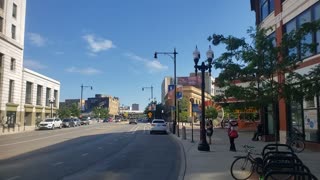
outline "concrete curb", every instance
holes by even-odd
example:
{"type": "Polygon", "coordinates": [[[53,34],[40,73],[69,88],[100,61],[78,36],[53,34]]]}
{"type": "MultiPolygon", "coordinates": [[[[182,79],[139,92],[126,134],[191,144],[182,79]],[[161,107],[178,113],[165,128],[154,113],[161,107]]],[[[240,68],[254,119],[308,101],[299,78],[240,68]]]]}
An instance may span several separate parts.
{"type": "Polygon", "coordinates": [[[171,133],[167,133],[179,144],[181,164],[179,172],[179,175],[177,180],[184,180],[186,172],[187,166],[186,154],[184,146],[181,141],[178,137],[171,133]]]}

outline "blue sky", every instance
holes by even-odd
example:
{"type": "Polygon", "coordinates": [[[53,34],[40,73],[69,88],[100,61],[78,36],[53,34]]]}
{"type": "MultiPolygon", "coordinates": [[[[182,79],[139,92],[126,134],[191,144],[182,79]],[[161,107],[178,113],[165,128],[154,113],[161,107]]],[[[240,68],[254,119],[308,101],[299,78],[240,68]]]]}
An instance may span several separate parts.
{"type": "MultiPolygon", "coordinates": [[[[60,102],[69,99],[80,98],[81,84],[93,86],[93,90],[84,89],[84,98],[92,97],[96,94],[104,94],[119,97],[121,104],[128,105],[139,103],[142,110],[148,104],[150,96],[150,90],[142,91],[142,87],[153,86],[156,99],[161,101],[161,82],[165,76],[173,76],[173,61],[169,56],[159,55],[157,60],[152,59],[155,51],[172,52],[175,47],[178,53],[177,58],[177,76],[188,76],[190,72],[194,72],[192,53],[197,45],[202,57],[201,61],[205,59],[205,53],[208,49],[209,43],[206,38],[213,33],[243,37],[247,36],[246,30],[255,23],[254,12],[250,10],[250,0],[204,0],[200,1],[180,0],[92,0],[88,1],[70,0],[27,0],[27,6],[24,60],[24,66],[61,82],[60,102]]],[[[223,47],[212,47],[216,58],[224,51],[223,47]]],[[[217,76],[218,71],[213,70],[213,77],[217,76]]]]}

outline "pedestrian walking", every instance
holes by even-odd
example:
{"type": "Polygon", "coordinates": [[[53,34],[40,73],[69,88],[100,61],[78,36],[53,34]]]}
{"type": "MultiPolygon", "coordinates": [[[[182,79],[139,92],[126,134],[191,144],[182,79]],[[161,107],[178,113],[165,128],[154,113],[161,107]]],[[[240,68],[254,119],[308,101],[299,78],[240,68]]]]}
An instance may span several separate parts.
{"type": "Polygon", "coordinates": [[[212,137],[211,139],[213,132],[213,125],[212,120],[208,120],[206,124],[206,134],[208,138],[209,142],[210,145],[212,142],[212,137]]]}
{"type": "Polygon", "coordinates": [[[238,136],[237,128],[238,124],[236,120],[232,119],[234,120],[230,120],[229,123],[228,133],[230,144],[230,149],[228,150],[236,152],[236,149],[234,141],[238,136]]]}

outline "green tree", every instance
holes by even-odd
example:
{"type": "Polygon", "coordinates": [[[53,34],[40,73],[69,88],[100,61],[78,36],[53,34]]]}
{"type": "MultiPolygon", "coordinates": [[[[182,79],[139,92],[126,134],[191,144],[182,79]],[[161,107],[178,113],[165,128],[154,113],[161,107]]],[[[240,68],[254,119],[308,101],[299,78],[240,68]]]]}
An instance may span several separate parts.
{"type": "MultiPolygon", "coordinates": [[[[180,122],[187,122],[188,120],[189,114],[187,110],[188,110],[189,104],[190,104],[189,99],[188,99],[185,97],[184,97],[180,100],[179,101],[179,116],[180,122]]],[[[177,108],[177,112],[178,114],[178,110],[177,108]]],[[[178,105],[178,102],[177,103],[178,105]]],[[[178,118],[178,115],[177,116],[178,118]]]]}
{"type": "Polygon", "coordinates": [[[71,111],[71,116],[78,117],[80,117],[80,110],[77,105],[75,102],[74,105],[73,103],[69,109],[70,113],[71,111]]]}
{"type": "Polygon", "coordinates": [[[207,109],[206,107],[205,114],[205,118],[212,119],[213,120],[217,118],[218,116],[218,111],[213,107],[208,107],[207,109]]]}
{"type": "Polygon", "coordinates": [[[57,113],[59,117],[59,118],[64,119],[65,118],[69,118],[71,116],[71,112],[70,112],[69,108],[68,108],[65,106],[60,106],[58,110],[57,109],[57,113]]]}
{"type": "MultiPolygon", "coordinates": [[[[225,88],[224,94],[214,97],[216,102],[220,102],[232,97],[243,101],[242,107],[237,107],[244,109],[250,107],[255,107],[261,109],[270,105],[274,107],[280,98],[282,98],[288,101],[293,100],[300,102],[305,97],[308,90],[301,88],[296,88],[293,84],[298,83],[306,82],[304,76],[298,74],[295,71],[301,61],[301,57],[308,51],[315,52],[316,44],[305,44],[303,40],[308,33],[314,33],[319,30],[319,22],[304,23],[301,28],[295,31],[285,34],[276,44],[276,39],[274,34],[270,34],[271,28],[254,30],[252,27],[248,32],[253,42],[246,42],[244,38],[239,38],[232,36],[227,36],[216,34],[211,35],[208,39],[214,46],[223,45],[226,51],[212,63],[216,69],[221,69],[221,72],[217,79],[216,84],[221,87],[225,88]],[[247,87],[238,86],[234,84],[235,79],[248,84],[247,87]],[[274,76],[279,76],[284,77],[284,74],[288,76],[285,81],[280,81],[274,76]],[[299,50],[295,49],[300,46],[299,50]]],[[[275,113],[273,113],[275,121],[275,113]]]]}
{"type": "Polygon", "coordinates": [[[94,107],[93,110],[93,114],[95,118],[107,118],[109,115],[109,110],[106,108],[98,107],[94,107]]]}

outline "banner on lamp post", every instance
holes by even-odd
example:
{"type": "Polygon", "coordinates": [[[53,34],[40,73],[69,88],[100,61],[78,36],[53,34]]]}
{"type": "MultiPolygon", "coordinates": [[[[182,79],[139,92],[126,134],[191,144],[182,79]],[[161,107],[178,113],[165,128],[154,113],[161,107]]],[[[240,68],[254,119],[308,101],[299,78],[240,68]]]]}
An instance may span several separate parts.
{"type": "Polygon", "coordinates": [[[177,92],[176,96],[178,100],[181,100],[183,97],[183,91],[182,93],[183,89],[183,86],[181,85],[177,85],[177,87],[176,92],[177,92]]]}

